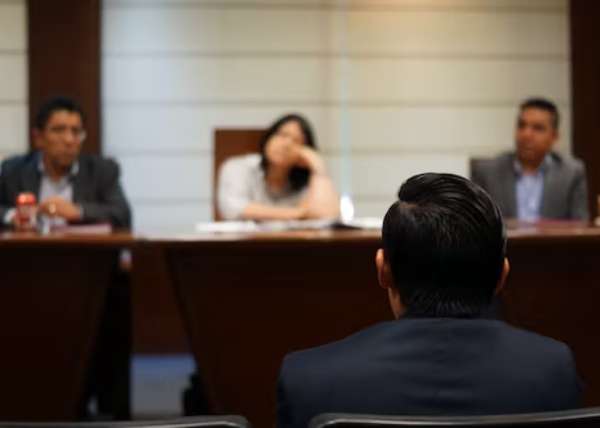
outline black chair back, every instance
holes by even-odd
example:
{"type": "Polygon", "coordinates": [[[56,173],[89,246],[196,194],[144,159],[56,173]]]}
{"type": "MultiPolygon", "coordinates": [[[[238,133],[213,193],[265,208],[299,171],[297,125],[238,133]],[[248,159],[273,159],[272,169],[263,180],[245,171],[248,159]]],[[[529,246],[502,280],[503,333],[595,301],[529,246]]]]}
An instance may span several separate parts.
{"type": "Polygon", "coordinates": [[[245,418],[240,416],[226,415],[228,416],[198,416],[175,419],[150,421],[112,422],[113,421],[101,422],[0,422],[0,428],[250,428],[251,426],[245,418]]]}
{"type": "Polygon", "coordinates": [[[600,427],[600,407],[564,411],[490,416],[441,417],[403,416],[385,416],[332,413],[319,415],[312,419],[309,428],[405,428],[409,427],[428,428],[450,427],[455,428],[544,428],[565,428],[569,427],[582,428],[600,427]]]}

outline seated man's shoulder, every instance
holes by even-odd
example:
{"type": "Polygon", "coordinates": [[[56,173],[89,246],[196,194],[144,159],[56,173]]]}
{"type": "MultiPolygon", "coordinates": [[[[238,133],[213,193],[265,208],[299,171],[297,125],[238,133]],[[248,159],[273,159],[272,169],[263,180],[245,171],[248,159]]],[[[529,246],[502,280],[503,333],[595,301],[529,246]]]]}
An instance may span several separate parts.
{"type": "Polygon", "coordinates": [[[402,342],[403,338],[402,332],[406,332],[407,323],[395,321],[389,321],[376,324],[354,333],[342,339],[319,346],[290,353],[284,359],[282,366],[282,378],[288,378],[293,385],[295,379],[300,383],[306,383],[306,379],[321,380],[335,378],[339,376],[343,378],[344,374],[361,369],[366,361],[368,361],[386,345],[392,342],[402,342]]]}
{"type": "Polygon", "coordinates": [[[363,413],[389,413],[400,412],[414,414],[442,410],[462,414],[478,413],[484,408],[489,413],[559,409],[577,406],[580,394],[580,387],[572,354],[565,344],[537,334],[515,328],[502,321],[481,319],[476,320],[454,319],[414,318],[379,324],[332,344],[290,354],[286,358],[280,374],[279,389],[283,415],[295,414],[302,422],[319,413],[331,411],[350,411],[354,408],[363,413]],[[478,395],[479,407],[475,408],[470,400],[422,399],[418,397],[434,396],[437,390],[450,392],[455,389],[463,397],[478,395]],[[356,397],[366,393],[373,399],[369,403],[356,397]],[[447,390],[448,385],[453,385],[458,376],[466,381],[447,390]]]}
{"type": "Polygon", "coordinates": [[[512,169],[515,155],[514,152],[505,152],[494,157],[474,158],[471,161],[471,175],[476,178],[479,177],[486,177],[491,176],[495,178],[501,173],[508,171],[512,169]]]}
{"type": "Polygon", "coordinates": [[[362,366],[365,361],[369,361],[384,349],[395,350],[394,355],[409,358],[416,347],[420,349],[427,349],[432,346],[438,346],[437,339],[455,334],[457,339],[453,346],[461,347],[469,342],[482,345],[481,354],[499,352],[503,361],[521,362],[538,368],[537,372],[550,372],[554,370],[574,367],[572,354],[568,346],[561,342],[532,332],[516,328],[502,321],[492,320],[453,321],[443,320],[421,320],[417,319],[380,323],[360,331],[341,340],[317,347],[289,354],[284,361],[282,372],[302,380],[309,376],[326,377],[362,366]],[[407,352],[400,351],[403,346],[407,352]]]}
{"type": "Polygon", "coordinates": [[[574,357],[570,348],[564,343],[554,339],[507,325],[504,329],[505,341],[498,341],[501,347],[496,351],[498,363],[495,372],[498,382],[502,379],[506,380],[506,385],[527,385],[538,390],[538,396],[546,402],[549,410],[553,408],[559,409],[578,405],[581,392],[581,385],[577,371],[574,357]]]}
{"type": "Polygon", "coordinates": [[[518,328],[501,321],[495,321],[499,326],[498,330],[503,334],[503,338],[509,341],[515,342],[524,345],[519,347],[512,347],[510,348],[516,352],[522,351],[527,352],[533,350],[538,350],[549,354],[550,355],[554,354],[562,356],[569,352],[569,348],[564,343],[549,337],[538,334],[534,332],[518,328]]]}
{"type": "Polygon", "coordinates": [[[502,167],[510,165],[514,162],[515,154],[514,152],[504,152],[496,156],[492,157],[477,158],[473,160],[474,166],[485,170],[486,169],[502,167]]]}
{"type": "Polygon", "coordinates": [[[552,152],[551,156],[555,164],[560,168],[566,170],[578,172],[583,172],[585,168],[584,162],[580,159],[572,156],[567,156],[556,152],[552,152]]]}
{"type": "Polygon", "coordinates": [[[297,351],[291,353],[286,356],[286,361],[293,362],[307,362],[326,361],[336,358],[337,356],[346,354],[349,350],[364,349],[363,345],[367,345],[378,340],[387,330],[398,324],[398,322],[390,321],[388,322],[382,322],[368,327],[339,340],[315,347],[297,351]]]}
{"type": "Polygon", "coordinates": [[[0,168],[3,175],[9,175],[13,173],[17,173],[30,164],[36,162],[36,157],[34,152],[29,153],[11,156],[2,160],[0,168]]]}
{"type": "Polygon", "coordinates": [[[502,359],[510,372],[515,372],[515,365],[519,367],[518,371],[524,382],[528,376],[530,381],[535,382],[545,379],[552,379],[558,385],[570,385],[576,382],[577,376],[574,359],[571,349],[564,343],[549,337],[543,336],[536,333],[524,330],[503,323],[502,334],[498,341],[502,354],[502,359]]]}
{"type": "Polygon", "coordinates": [[[87,170],[102,173],[114,174],[118,173],[119,169],[119,164],[114,158],[110,157],[104,157],[99,155],[87,154],[83,154],[79,156],[78,162],[81,166],[87,170]]]}

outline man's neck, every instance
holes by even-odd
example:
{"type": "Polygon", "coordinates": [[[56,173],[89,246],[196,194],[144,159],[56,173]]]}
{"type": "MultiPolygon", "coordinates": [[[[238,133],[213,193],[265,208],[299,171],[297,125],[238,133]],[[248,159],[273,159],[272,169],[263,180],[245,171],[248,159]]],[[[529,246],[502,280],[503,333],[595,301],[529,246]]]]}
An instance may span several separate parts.
{"type": "Polygon", "coordinates": [[[538,171],[542,164],[544,160],[544,158],[540,159],[542,160],[536,161],[525,161],[521,159],[517,159],[521,167],[522,173],[524,175],[533,175],[537,174],[538,171]]]}
{"type": "Polygon", "coordinates": [[[67,176],[72,166],[65,167],[56,164],[48,160],[46,156],[43,156],[43,160],[42,158],[44,169],[44,173],[53,181],[58,181],[64,177],[67,176]]]}

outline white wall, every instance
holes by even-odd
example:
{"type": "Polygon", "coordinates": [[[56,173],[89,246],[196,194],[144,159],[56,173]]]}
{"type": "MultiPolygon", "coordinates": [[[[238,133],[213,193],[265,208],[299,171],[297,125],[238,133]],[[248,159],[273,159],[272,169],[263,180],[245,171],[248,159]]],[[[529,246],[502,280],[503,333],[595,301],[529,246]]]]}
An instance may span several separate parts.
{"type": "Polygon", "coordinates": [[[26,30],[26,9],[25,0],[0,0],[0,150],[0,159],[12,154],[21,153],[27,149],[28,142],[27,119],[27,53],[26,30]]]}
{"type": "MultiPolygon", "coordinates": [[[[352,190],[359,215],[382,215],[403,180],[414,173],[433,170],[467,174],[468,157],[491,155],[511,147],[516,106],[523,97],[540,94],[556,100],[564,116],[563,135],[570,136],[568,24],[567,0],[351,0],[345,1],[294,0],[105,0],[103,10],[103,62],[104,152],[117,157],[123,166],[126,190],[133,203],[137,227],[192,226],[196,221],[211,219],[212,131],[219,127],[265,127],[283,112],[300,111],[312,121],[333,175],[342,190],[352,190]],[[343,144],[350,145],[350,163],[343,162],[343,144]],[[344,170],[352,179],[343,180],[344,170]]],[[[561,142],[561,150],[570,148],[569,140],[561,142]]]]}

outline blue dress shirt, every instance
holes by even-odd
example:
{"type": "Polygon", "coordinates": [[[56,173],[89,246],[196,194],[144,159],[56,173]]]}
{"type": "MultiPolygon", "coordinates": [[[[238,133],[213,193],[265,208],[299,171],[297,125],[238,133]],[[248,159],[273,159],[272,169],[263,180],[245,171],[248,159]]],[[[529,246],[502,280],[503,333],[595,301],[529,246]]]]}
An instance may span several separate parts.
{"type": "Polygon", "coordinates": [[[525,174],[519,161],[515,159],[514,165],[516,176],[516,191],[517,213],[517,219],[525,221],[536,221],[540,219],[541,215],[541,205],[544,187],[544,175],[549,166],[552,161],[551,157],[547,155],[542,163],[535,173],[531,174],[525,174]]]}

